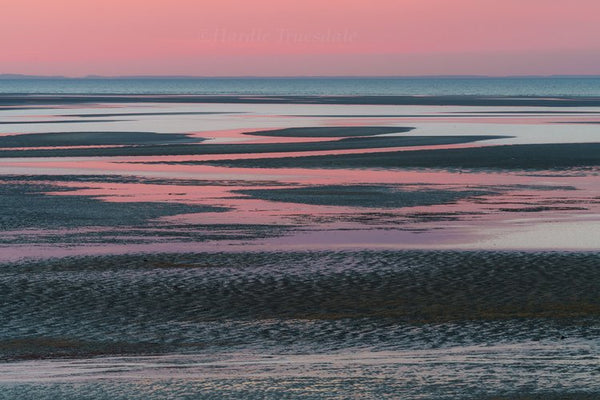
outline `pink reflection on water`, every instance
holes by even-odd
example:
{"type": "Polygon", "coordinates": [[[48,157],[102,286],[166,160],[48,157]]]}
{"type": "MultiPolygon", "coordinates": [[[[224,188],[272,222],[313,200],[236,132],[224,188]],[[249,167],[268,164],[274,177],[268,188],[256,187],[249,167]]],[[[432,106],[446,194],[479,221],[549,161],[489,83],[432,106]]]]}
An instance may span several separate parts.
{"type": "MultiPolygon", "coordinates": [[[[52,196],[75,195],[90,196],[103,201],[180,203],[228,207],[230,211],[180,215],[162,218],[159,222],[167,224],[244,224],[293,225],[297,228],[279,237],[255,240],[182,243],[145,237],[153,243],[129,244],[87,244],[70,247],[57,245],[45,246],[0,245],[0,259],[58,256],[81,254],[108,254],[137,252],[220,251],[385,248],[394,249],[417,248],[510,248],[516,244],[511,235],[530,238],[544,229],[556,236],[567,222],[587,220],[600,213],[598,179],[591,171],[587,176],[530,176],[509,172],[502,173],[458,171],[358,169],[348,170],[230,168],[206,165],[143,164],[147,162],[175,162],[372,153],[478,147],[486,142],[453,145],[252,154],[225,154],[185,156],[4,159],[0,164],[0,174],[48,174],[119,175],[174,179],[170,184],[102,182],[51,182],[58,186],[73,189],[68,192],[50,192],[52,196]],[[442,190],[489,190],[495,192],[450,203],[416,207],[384,208],[315,205],[286,202],[270,202],[233,193],[241,189],[296,187],[300,185],[365,185],[406,184],[405,190],[437,189],[442,190]],[[579,190],[556,189],[534,190],[527,185],[574,186],[579,190]],[[201,185],[179,185],[175,179],[202,179],[201,185]],[[481,240],[498,234],[497,242],[481,240]],[[512,186],[504,189],[492,186],[512,186]]],[[[433,115],[428,117],[360,118],[318,118],[319,124],[326,126],[359,126],[393,124],[408,126],[413,122],[453,124],[466,123],[513,124],[546,124],[565,121],[592,122],[598,119],[593,116],[486,115],[455,118],[433,115]]],[[[264,129],[246,128],[191,132],[191,136],[208,138],[204,143],[294,143],[339,140],[339,138],[298,138],[243,135],[248,131],[264,129]]],[[[59,234],[59,232],[26,230],[5,233],[12,235],[30,235],[59,234]]],[[[243,118],[262,118],[273,126],[272,115],[244,115],[243,118]]],[[[554,249],[570,247],[570,242],[560,247],[550,241],[554,249]]],[[[99,105],[87,105],[72,108],[99,108],[99,105]]],[[[70,148],[120,146],[71,146],[70,148]]],[[[531,249],[539,244],[531,242],[531,249]]]]}
{"type": "MultiPolygon", "coordinates": [[[[260,183],[236,179],[248,170],[205,166],[195,167],[196,177],[223,175],[231,180],[206,181],[201,185],[178,185],[176,181],[171,184],[101,182],[58,182],[59,186],[74,189],[68,192],[53,192],[49,195],[84,195],[111,202],[165,202],[227,207],[228,212],[190,214],[163,218],[163,221],[180,224],[264,224],[313,226],[323,229],[399,228],[429,230],[457,226],[487,224],[522,214],[558,218],[562,216],[588,213],[592,210],[600,211],[600,205],[592,200],[597,190],[597,182],[594,176],[534,178],[522,175],[502,173],[470,173],[466,174],[444,171],[355,170],[350,174],[343,170],[260,170],[254,177],[263,179],[260,183]],[[400,208],[375,208],[352,206],[315,205],[286,202],[271,202],[237,194],[235,190],[252,189],[276,189],[286,185],[291,188],[300,185],[364,185],[386,184],[401,185],[403,190],[491,191],[477,196],[450,203],[400,208]],[[276,182],[263,181],[271,173],[281,173],[276,182]],[[573,185],[580,190],[569,190],[573,185]],[[536,188],[529,185],[543,185],[536,188]]],[[[164,169],[181,166],[162,165],[164,169]]]]}
{"type": "MultiPolygon", "coordinates": [[[[206,182],[201,186],[169,184],[102,182],[59,182],[54,184],[74,190],[66,192],[54,192],[49,195],[83,195],[114,202],[172,202],[229,207],[229,212],[188,214],[161,218],[162,222],[178,224],[245,224],[296,225],[296,228],[279,237],[252,240],[184,243],[148,238],[154,243],[100,245],[88,244],[73,246],[34,246],[24,251],[24,247],[18,245],[2,246],[2,260],[10,260],[31,257],[63,256],[73,254],[105,254],[166,251],[282,251],[304,249],[368,249],[491,248],[523,248],[510,239],[512,232],[535,232],[535,225],[542,223],[548,228],[546,234],[555,238],[565,224],[579,218],[588,219],[591,214],[600,214],[600,205],[593,201],[599,190],[596,176],[562,177],[558,176],[536,177],[505,173],[473,173],[465,174],[442,171],[413,171],[359,170],[351,172],[340,170],[286,170],[284,176],[273,186],[263,181],[257,186],[261,188],[280,188],[282,184],[294,187],[298,184],[406,184],[405,189],[473,190],[488,188],[499,193],[465,199],[452,203],[427,206],[382,209],[361,207],[327,206],[265,201],[235,194],[234,190],[256,188],[256,182],[236,181],[237,174],[244,171],[217,167],[201,167],[208,170],[220,170],[230,178],[230,182],[206,182]],[[538,206],[584,206],[585,210],[553,210],[522,213],[519,209],[538,206]],[[556,186],[575,186],[578,190],[556,188],[556,186]],[[536,190],[527,185],[546,185],[536,190]]],[[[530,248],[548,248],[548,244],[532,242],[530,248]]],[[[561,248],[568,249],[578,247],[566,241],[561,248]]],[[[11,233],[36,235],[32,231],[11,233]]],[[[255,176],[264,178],[264,170],[255,176]]],[[[173,166],[162,165],[167,171],[173,166]]],[[[558,249],[555,242],[551,242],[554,249],[558,249]]]]}

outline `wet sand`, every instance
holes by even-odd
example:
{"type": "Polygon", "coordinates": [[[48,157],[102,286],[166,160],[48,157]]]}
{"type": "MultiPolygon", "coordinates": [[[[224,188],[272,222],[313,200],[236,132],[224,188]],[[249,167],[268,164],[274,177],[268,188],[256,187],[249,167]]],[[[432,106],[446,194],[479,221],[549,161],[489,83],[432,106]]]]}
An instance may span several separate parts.
{"type": "Polygon", "coordinates": [[[367,136],[395,133],[404,133],[412,130],[415,128],[403,127],[382,127],[371,126],[367,127],[313,127],[291,128],[262,131],[244,132],[248,135],[266,136],[283,137],[344,137],[367,136]]]}
{"type": "Polygon", "coordinates": [[[122,255],[118,256],[76,257],[57,260],[3,264],[1,269],[2,295],[2,353],[5,360],[99,355],[146,354],[268,348],[274,353],[325,352],[337,349],[366,348],[377,350],[484,344],[490,341],[517,343],[528,338],[533,340],[592,339],[597,333],[600,302],[596,294],[600,289],[600,255],[595,253],[543,252],[364,251],[360,252],[280,252],[122,255]]]}
{"type": "Polygon", "coordinates": [[[538,252],[394,252],[370,251],[362,252],[299,252],[188,254],[156,254],[68,258],[49,261],[3,264],[0,273],[3,322],[0,334],[2,396],[24,395],[69,398],[116,396],[120,398],[160,398],[189,393],[250,398],[281,397],[302,386],[298,395],[311,398],[338,397],[340,393],[355,393],[374,398],[394,398],[399,394],[411,398],[594,398],[600,391],[593,372],[599,360],[596,348],[600,307],[597,296],[600,283],[598,253],[538,252]]]}
{"type": "Polygon", "coordinates": [[[499,146],[494,146],[474,148],[404,151],[400,152],[387,152],[364,154],[276,158],[224,160],[207,162],[208,164],[244,168],[402,168],[466,168],[547,170],[578,167],[596,167],[600,165],[600,143],[576,143],[574,144],[542,144],[499,146]]]}
{"type": "Polygon", "coordinates": [[[153,132],[93,132],[85,131],[83,132],[58,132],[34,134],[25,134],[0,136],[0,148],[25,147],[75,146],[116,145],[162,144],[185,143],[197,143],[202,141],[202,138],[196,138],[183,134],[161,134],[153,132]]]}
{"type": "MultiPolygon", "coordinates": [[[[65,124],[86,123],[90,123],[107,122],[103,120],[88,120],[84,121],[78,120],[43,120],[37,121],[31,120],[29,121],[0,121],[0,125],[20,125],[43,124],[65,124]]],[[[113,122],[123,122],[118,120],[113,120],[113,122]]]]}
{"type": "MultiPolygon", "coordinates": [[[[379,148],[409,146],[437,145],[467,143],[480,140],[498,139],[502,136],[445,136],[435,137],[427,136],[423,137],[415,136],[413,137],[352,137],[329,141],[293,143],[282,143],[224,144],[180,145],[174,144],[162,145],[148,144],[144,146],[133,146],[113,148],[38,149],[6,150],[0,150],[0,158],[37,157],[110,157],[145,156],[182,155],[227,154],[298,152],[379,148]]],[[[93,140],[88,140],[88,143],[93,143],[93,140]]]]}
{"type": "MultiPolygon", "coordinates": [[[[15,395],[38,397],[113,399],[179,398],[191,395],[195,398],[213,398],[214,392],[228,398],[260,399],[269,398],[353,398],[358,393],[363,397],[382,399],[408,398],[455,399],[481,399],[554,400],[563,399],[586,400],[597,398],[597,381],[584,378],[587,369],[594,368],[595,359],[590,357],[587,349],[568,343],[559,348],[548,343],[532,343],[526,346],[473,346],[467,351],[440,348],[435,350],[370,352],[366,350],[328,355],[290,355],[268,356],[257,354],[232,353],[221,356],[198,357],[181,355],[154,357],[125,357],[27,362],[20,363],[24,371],[35,363],[37,368],[28,381],[17,380],[5,385],[0,396],[12,399],[15,395]],[[581,377],[578,386],[562,384],[560,371],[566,368],[576,370],[581,377]],[[507,370],[516,372],[511,379],[502,381],[492,377],[506,375],[507,370]],[[574,356],[575,362],[564,361],[561,356],[574,356]],[[369,370],[369,376],[362,376],[362,370],[369,370]]],[[[9,378],[16,378],[9,370],[9,378]]],[[[5,372],[0,364],[0,373],[5,372]]]]}
{"type": "Polygon", "coordinates": [[[0,210],[0,228],[5,232],[17,229],[37,228],[41,229],[56,228],[67,228],[91,226],[102,227],[113,227],[124,226],[132,228],[147,225],[153,220],[163,216],[187,213],[212,212],[225,212],[226,208],[172,203],[128,202],[121,203],[101,201],[92,197],[63,195],[59,196],[46,195],[47,192],[64,192],[69,190],[46,183],[21,181],[9,182],[3,182],[0,186],[0,193],[2,197],[3,206],[0,210]]]}
{"type": "Polygon", "coordinates": [[[427,189],[423,190],[418,190],[391,185],[380,186],[366,185],[357,186],[341,185],[337,186],[331,185],[315,186],[293,188],[257,189],[238,190],[234,192],[270,201],[323,205],[364,207],[375,208],[395,208],[423,206],[456,202],[461,199],[493,194],[493,192],[481,190],[459,191],[427,189]]]}

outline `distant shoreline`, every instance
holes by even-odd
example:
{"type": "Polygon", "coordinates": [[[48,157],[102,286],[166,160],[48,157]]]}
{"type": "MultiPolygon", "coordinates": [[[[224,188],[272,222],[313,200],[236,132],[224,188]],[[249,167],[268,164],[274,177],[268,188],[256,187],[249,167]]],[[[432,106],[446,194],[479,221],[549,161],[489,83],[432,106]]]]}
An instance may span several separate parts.
{"type": "Polygon", "coordinates": [[[101,75],[72,76],[52,75],[5,74],[4,74],[0,74],[0,80],[38,79],[77,80],[118,79],[146,79],[150,80],[163,79],[204,79],[208,80],[231,79],[246,79],[250,80],[259,79],[263,79],[267,80],[274,79],[372,79],[396,79],[400,80],[423,79],[533,79],[584,79],[588,78],[592,79],[596,79],[600,78],[600,74],[580,75],[564,75],[560,74],[548,75],[506,75],[502,76],[488,75],[382,75],[367,75],[363,76],[359,75],[310,75],[288,76],[204,76],[182,75],[119,75],[115,76],[101,75]]]}

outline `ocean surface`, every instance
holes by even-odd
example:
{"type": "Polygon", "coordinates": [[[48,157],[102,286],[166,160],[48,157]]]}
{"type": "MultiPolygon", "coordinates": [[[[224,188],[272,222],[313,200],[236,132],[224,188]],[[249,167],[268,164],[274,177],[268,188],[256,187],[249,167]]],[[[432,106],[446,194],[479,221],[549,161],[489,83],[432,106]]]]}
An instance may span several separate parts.
{"type": "Polygon", "coordinates": [[[322,96],[335,95],[386,95],[441,96],[445,95],[508,96],[600,96],[600,77],[527,77],[481,78],[461,77],[439,78],[422,77],[414,78],[243,78],[91,78],[73,79],[51,78],[21,79],[4,79],[0,78],[0,94],[171,94],[194,95],[314,95],[322,96]]]}

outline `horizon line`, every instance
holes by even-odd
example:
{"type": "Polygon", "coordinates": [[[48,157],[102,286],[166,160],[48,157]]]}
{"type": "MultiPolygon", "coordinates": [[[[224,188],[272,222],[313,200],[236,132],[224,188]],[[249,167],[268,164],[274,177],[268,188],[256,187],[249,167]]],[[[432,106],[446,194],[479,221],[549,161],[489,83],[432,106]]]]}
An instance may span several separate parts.
{"type": "Polygon", "coordinates": [[[18,73],[0,73],[0,79],[71,79],[75,80],[96,79],[346,79],[350,78],[357,79],[413,79],[418,78],[477,79],[486,78],[491,79],[514,78],[600,78],[600,74],[529,74],[507,75],[464,74],[443,74],[421,75],[271,75],[225,75],[221,76],[215,75],[100,75],[92,74],[80,76],[50,75],[20,74],[18,73]]]}

